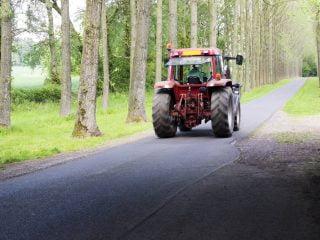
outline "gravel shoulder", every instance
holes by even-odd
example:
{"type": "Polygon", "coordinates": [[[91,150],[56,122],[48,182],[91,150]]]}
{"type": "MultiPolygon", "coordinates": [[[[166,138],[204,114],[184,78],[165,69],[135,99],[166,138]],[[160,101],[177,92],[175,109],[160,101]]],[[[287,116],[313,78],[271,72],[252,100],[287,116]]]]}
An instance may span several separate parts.
{"type": "MultiPolygon", "coordinates": [[[[242,168],[246,166],[248,170],[253,168],[262,174],[268,174],[266,180],[276,184],[270,193],[271,200],[276,202],[284,196],[293,196],[287,199],[287,204],[292,205],[296,209],[291,209],[291,213],[286,221],[300,222],[299,226],[292,228],[296,236],[295,239],[299,236],[304,237],[302,239],[319,239],[320,235],[320,135],[320,116],[299,117],[288,116],[285,112],[279,111],[266,123],[248,139],[243,140],[237,144],[241,152],[241,159],[234,164],[242,168]]],[[[277,211],[277,208],[269,210],[273,212],[277,211]]],[[[284,209],[278,209],[280,214],[284,209]]],[[[286,202],[281,203],[284,206],[286,202]]]]}

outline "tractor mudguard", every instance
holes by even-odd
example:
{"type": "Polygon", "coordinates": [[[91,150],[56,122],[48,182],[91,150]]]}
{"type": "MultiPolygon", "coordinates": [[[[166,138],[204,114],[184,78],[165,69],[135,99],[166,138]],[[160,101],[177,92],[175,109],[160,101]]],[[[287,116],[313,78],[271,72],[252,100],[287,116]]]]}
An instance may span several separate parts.
{"type": "Polygon", "coordinates": [[[176,85],[181,85],[178,82],[174,81],[163,81],[155,83],[154,88],[157,89],[171,89],[176,85]]]}
{"type": "Polygon", "coordinates": [[[219,87],[232,86],[232,80],[229,79],[225,79],[217,80],[214,79],[209,81],[208,80],[207,87],[219,87]]]}

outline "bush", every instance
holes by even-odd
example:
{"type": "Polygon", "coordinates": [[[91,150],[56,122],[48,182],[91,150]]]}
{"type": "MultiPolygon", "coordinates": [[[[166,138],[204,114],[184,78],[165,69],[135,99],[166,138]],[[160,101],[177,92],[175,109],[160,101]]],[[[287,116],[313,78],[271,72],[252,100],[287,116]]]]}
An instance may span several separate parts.
{"type": "Polygon", "coordinates": [[[16,88],[12,90],[12,99],[14,104],[18,104],[26,102],[34,102],[38,103],[51,102],[56,102],[60,100],[61,94],[60,86],[56,85],[47,85],[40,88],[30,88],[28,89],[16,88]]]}
{"type": "Polygon", "coordinates": [[[316,61],[314,56],[307,56],[309,57],[305,57],[303,61],[303,66],[302,73],[303,77],[312,77],[317,76],[317,68],[316,61]]]}

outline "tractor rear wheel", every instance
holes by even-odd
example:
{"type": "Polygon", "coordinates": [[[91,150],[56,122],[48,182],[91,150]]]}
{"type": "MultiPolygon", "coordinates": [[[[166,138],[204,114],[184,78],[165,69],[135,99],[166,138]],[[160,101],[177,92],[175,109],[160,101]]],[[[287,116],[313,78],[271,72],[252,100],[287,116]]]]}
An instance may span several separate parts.
{"type": "Polygon", "coordinates": [[[233,112],[233,107],[232,90],[228,87],[216,89],[212,92],[211,99],[211,120],[213,133],[218,137],[222,137],[223,138],[227,137],[231,137],[234,130],[234,120],[235,118],[233,112]]]}
{"type": "Polygon", "coordinates": [[[174,137],[177,131],[177,124],[175,120],[170,114],[171,102],[172,98],[170,94],[162,93],[156,93],[154,97],[153,104],[152,113],[154,130],[156,135],[160,138],[167,138],[174,137]]]}

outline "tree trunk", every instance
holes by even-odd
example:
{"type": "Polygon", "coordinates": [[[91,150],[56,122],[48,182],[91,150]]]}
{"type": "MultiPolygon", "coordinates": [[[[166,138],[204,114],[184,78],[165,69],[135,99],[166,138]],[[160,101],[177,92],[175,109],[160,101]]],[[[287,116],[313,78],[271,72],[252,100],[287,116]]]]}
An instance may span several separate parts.
{"type": "Polygon", "coordinates": [[[317,14],[316,18],[317,22],[316,31],[316,36],[317,48],[317,52],[318,66],[317,64],[318,68],[317,67],[318,71],[319,85],[320,88],[320,10],[319,8],[317,14]]]}
{"type": "Polygon", "coordinates": [[[107,15],[107,11],[105,2],[102,3],[102,9],[101,22],[102,28],[101,26],[102,31],[101,36],[102,34],[102,44],[103,64],[103,73],[104,78],[103,85],[102,106],[103,110],[107,110],[108,106],[109,90],[110,77],[109,70],[109,63],[108,42],[108,36],[107,15]]]}
{"type": "Polygon", "coordinates": [[[49,76],[49,83],[58,84],[60,83],[60,80],[58,71],[57,56],[55,43],[54,28],[53,16],[52,9],[52,2],[51,4],[50,0],[46,0],[46,4],[48,20],[48,35],[49,39],[50,57],[49,76]]]}
{"type": "Polygon", "coordinates": [[[191,48],[197,48],[197,29],[197,0],[190,0],[191,22],[191,48]]]}
{"type": "Polygon", "coordinates": [[[216,0],[210,0],[209,4],[210,12],[210,46],[213,47],[217,47],[217,9],[216,0]]]}
{"type": "Polygon", "coordinates": [[[157,24],[156,43],[156,82],[160,82],[161,81],[162,73],[162,0],[157,0],[157,24]]]}
{"type": "Polygon", "coordinates": [[[148,44],[148,39],[150,23],[151,4],[151,0],[139,0],[137,3],[137,13],[136,36],[136,41],[133,59],[132,83],[129,90],[129,104],[127,122],[133,122],[146,121],[145,104],[145,88],[146,76],[148,44]]]}
{"type": "Polygon", "coordinates": [[[10,0],[2,0],[1,7],[1,51],[1,55],[0,66],[1,70],[0,75],[0,127],[10,127],[11,121],[10,122],[11,102],[11,80],[12,58],[12,38],[13,40],[12,31],[12,25],[13,11],[10,4],[10,0]]]}
{"type": "Polygon", "coordinates": [[[177,0],[169,0],[169,41],[173,46],[174,48],[178,48],[177,37],[177,0]]]}
{"type": "Polygon", "coordinates": [[[131,26],[131,34],[130,59],[130,87],[128,88],[132,88],[133,81],[132,77],[133,69],[133,59],[135,47],[136,37],[136,5],[137,1],[135,0],[130,0],[130,8],[131,26]]]}
{"type": "Polygon", "coordinates": [[[62,14],[61,12],[62,20],[61,18],[62,46],[62,62],[61,85],[61,98],[60,115],[64,117],[64,116],[68,116],[71,112],[71,59],[70,36],[70,28],[69,5],[69,0],[61,0],[61,6],[62,14]]]}
{"type": "Polygon", "coordinates": [[[83,48],[81,68],[79,92],[78,95],[78,110],[74,129],[73,136],[77,137],[96,136],[100,136],[101,134],[96,122],[96,97],[98,74],[99,37],[101,18],[101,14],[102,0],[87,0],[86,3],[85,22],[84,27],[83,48]]]}

